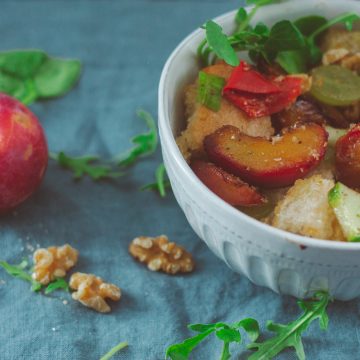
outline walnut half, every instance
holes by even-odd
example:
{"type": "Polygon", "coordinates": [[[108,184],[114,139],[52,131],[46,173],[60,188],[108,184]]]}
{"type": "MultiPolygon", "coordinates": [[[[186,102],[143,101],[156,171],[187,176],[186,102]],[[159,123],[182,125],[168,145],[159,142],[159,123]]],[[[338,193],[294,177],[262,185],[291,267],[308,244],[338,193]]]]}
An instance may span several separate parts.
{"type": "Polygon", "coordinates": [[[72,275],[69,283],[70,287],[76,291],[72,293],[72,298],[79,301],[84,305],[102,313],[106,313],[111,311],[110,306],[106,303],[105,299],[108,298],[114,301],[120,300],[121,296],[121,290],[116,285],[104,282],[103,279],[92,274],[88,274],[77,272],[72,275]]]}
{"type": "Polygon", "coordinates": [[[175,274],[179,272],[191,272],[194,267],[194,262],[190,253],[189,253],[182,247],[177,245],[173,242],[169,242],[168,238],[164,235],[162,235],[154,238],[141,236],[136,238],[130,243],[129,250],[130,254],[141,262],[146,263],[149,269],[153,271],[159,271],[161,270],[169,274],[175,274]]]}
{"type": "Polygon", "coordinates": [[[67,271],[75,265],[78,259],[78,251],[66,243],[64,246],[58,247],[53,246],[46,249],[42,248],[36,250],[33,256],[34,262],[34,270],[32,275],[33,279],[39,282],[44,285],[46,285],[57,278],[65,277],[67,271]]]}

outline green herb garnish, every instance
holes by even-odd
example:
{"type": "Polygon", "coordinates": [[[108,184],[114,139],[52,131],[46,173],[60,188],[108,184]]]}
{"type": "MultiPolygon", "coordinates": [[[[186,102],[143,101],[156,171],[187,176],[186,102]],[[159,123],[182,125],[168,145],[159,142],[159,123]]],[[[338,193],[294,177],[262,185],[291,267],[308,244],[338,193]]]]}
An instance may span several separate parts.
{"type": "Polygon", "coordinates": [[[172,345],[166,349],[166,359],[179,360],[187,360],[190,354],[196,346],[211,334],[215,333],[216,337],[222,341],[223,341],[223,346],[220,358],[220,360],[227,360],[231,358],[230,348],[230,344],[234,342],[236,343],[240,343],[242,338],[241,339],[240,328],[245,330],[251,340],[254,341],[259,337],[259,327],[257,321],[250,318],[246,318],[236,323],[230,324],[222,323],[222,322],[211,324],[193,324],[188,326],[189,329],[198,332],[199,334],[186,340],[181,343],[172,345]]]}
{"type": "Polygon", "coordinates": [[[141,157],[149,156],[154,153],[157,147],[158,141],[157,131],[156,124],[151,114],[143,110],[138,110],[137,115],[146,122],[146,124],[149,130],[147,133],[140,134],[132,138],[131,140],[135,145],[135,147],[123,154],[118,155],[114,160],[121,166],[127,166],[131,165],[141,157]]]}
{"type": "Polygon", "coordinates": [[[61,96],[68,92],[77,82],[80,76],[81,70],[81,63],[77,60],[69,60],[49,57],[45,52],[38,50],[16,50],[12,51],[0,52],[0,92],[4,92],[18,99],[27,105],[38,99],[50,98],[61,96]]]}
{"type": "Polygon", "coordinates": [[[322,292],[315,294],[315,299],[306,301],[299,300],[298,305],[304,312],[298,319],[286,325],[276,324],[270,321],[267,325],[267,329],[276,333],[275,336],[261,343],[253,343],[248,346],[250,348],[255,348],[258,350],[248,358],[250,360],[266,360],[271,359],[285,349],[291,347],[295,349],[298,359],[303,360],[305,359],[305,355],[301,338],[302,333],[306,330],[312,321],[319,319],[321,329],[325,330],[328,325],[328,317],[326,310],[329,300],[329,294],[322,292]]]}
{"type": "Polygon", "coordinates": [[[343,23],[349,31],[351,30],[354,22],[360,19],[359,15],[353,12],[340,15],[328,21],[324,17],[313,15],[298,19],[294,22],[283,20],[278,22],[270,29],[261,22],[254,27],[250,26],[250,22],[260,7],[275,2],[271,0],[250,0],[246,3],[255,5],[248,14],[245,8],[240,8],[236,14],[235,18],[236,28],[235,32],[229,36],[224,35],[220,26],[210,20],[203,27],[206,32],[206,38],[200,45],[198,49],[198,55],[206,65],[210,64],[215,57],[222,59],[230,65],[235,66],[239,65],[239,60],[236,54],[237,51],[249,51],[250,58],[256,63],[262,58],[269,63],[276,61],[287,73],[298,73],[305,72],[311,67],[315,66],[321,59],[322,54],[316,43],[316,38],[322,33],[330,27],[338,23],[343,23]]]}
{"type": "Polygon", "coordinates": [[[110,351],[100,358],[100,360],[107,360],[111,358],[113,356],[118,352],[128,346],[128,343],[126,342],[121,342],[110,350],[110,351]]]}
{"type": "Polygon", "coordinates": [[[198,78],[197,101],[210,109],[214,111],[218,111],[220,109],[222,96],[222,90],[225,84],[225,79],[217,76],[200,71],[198,78]]]}
{"type": "Polygon", "coordinates": [[[5,261],[0,261],[0,266],[10,275],[16,278],[18,278],[31,283],[31,290],[36,292],[37,291],[41,290],[42,286],[39,282],[35,281],[29,273],[25,270],[28,266],[28,262],[25,260],[20,263],[21,264],[16,265],[12,265],[8,263],[5,261]]]}
{"type": "Polygon", "coordinates": [[[160,164],[156,170],[155,174],[156,182],[145,185],[139,189],[142,190],[149,190],[158,191],[161,197],[165,197],[167,193],[166,194],[166,189],[171,187],[170,181],[166,179],[166,170],[164,164],[162,164],[164,163],[160,164]]]}
{"type": "MultiPolygon", "coordinates": [[[[16,265],[12,265],[4,261],[0,261],[0,266],[10,275],[16,278],[18,278],[31,283],[31,290],[36,292],[41,290],[43,287],[43,285],[32,278],[30,271],[28,267],[28,262],[24,259],[20,264],[16,265]]],[[[61,289],[66,291],[70,291],[68,283],[62,278],[59,278],[51,282],[47,285],[45,289],[45,293],[46,295],[58,289],[61,289]]]]}
{"type": "Polygon", "coordinates": [[[70,288],[68,282],[62,278],[58,278],[49,284],[45,289],[45,293],[46,295],[51,293],[56,290],[60,290],[59,289],[69,292],[70,292],[70,288]]]}
{"type": "Polygon", "coordinates": [[[100,160],[98,156],[89,156],[71,157],[67,155],[63,152],[57,154],[51,152],[49,157],[56,161],[63,167],[71,170],[74,174],[74,179],[79,180],[85,175],[87,175],[96,181],[97,180],[107,178],[116,178],[124,174],[120,172],[113,171],[112,166],[105,162],[100,160]]]}
{"type": "Polygon", "coordinates": [[[230,65],[235,66],[239,66],[239,59],[234,49],[231,44],[228,40],[227,36],[222,32],[222,28],[217,24],[210,19],[204,26],[206,33],[206,38],[208,45],[213,51],[219,59],[223,59],[230,65]]]}

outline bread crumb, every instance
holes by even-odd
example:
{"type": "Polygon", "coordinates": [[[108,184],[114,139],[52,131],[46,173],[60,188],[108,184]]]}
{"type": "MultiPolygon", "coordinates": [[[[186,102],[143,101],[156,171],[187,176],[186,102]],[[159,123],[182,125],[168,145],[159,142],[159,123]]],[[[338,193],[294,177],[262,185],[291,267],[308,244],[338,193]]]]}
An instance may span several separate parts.
{"type": "Polygon", "coordinates": [[[345,239],[340,226],[332,209],[328,203],[328,192],[334,185],[334,180],[326,179],[319,175],[315,175],[309,178],[297,180],[294,185],[289,190],[283,199],[275,207],[273,219],[269,223],[278,228],[301,235],[322,239],[343,241],[345,239]]]}

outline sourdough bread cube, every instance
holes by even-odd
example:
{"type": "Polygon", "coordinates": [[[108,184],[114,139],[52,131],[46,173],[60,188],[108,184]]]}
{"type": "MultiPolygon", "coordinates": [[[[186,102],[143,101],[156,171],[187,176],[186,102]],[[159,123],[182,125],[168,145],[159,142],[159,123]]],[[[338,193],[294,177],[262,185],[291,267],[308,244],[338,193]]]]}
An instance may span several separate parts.
{"type": "Polygon", "coordinates": [[[334,213],[328,202],[328,191],[335,185],[333,180],[326,179],[319,175],[315,175],[309,178],[297,180],[293,186],[289,190],[284,198],[278,204],[275,209],[271,225],[281,229],[301,235],[322,239],[333,240],[345,240],[342,230],[334,213]]]}

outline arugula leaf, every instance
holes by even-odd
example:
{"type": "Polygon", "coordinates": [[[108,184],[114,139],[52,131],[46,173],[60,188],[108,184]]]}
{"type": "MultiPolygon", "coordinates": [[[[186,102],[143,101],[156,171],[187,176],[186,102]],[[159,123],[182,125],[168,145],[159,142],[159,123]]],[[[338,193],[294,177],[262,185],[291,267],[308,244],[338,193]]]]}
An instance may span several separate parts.
{"type": "Polygon", "coordinates": [[[273,58],[276,57],[272,54],[276,54],[281,51],[295,50],[302,49],[305,45],[305,41],[303,36],[299,30],[288,20],[285,20],[278,22],[272,27],[270,32],[269,37],[265,44],[265,49],[269,58],[273,58]]]}
{"type": "Polygon", "coordinates": [[[222,32],[222,28],[212,20],[206,22],[204,27],[206,31],[206,37],[209,47],[212,48],[217,57],[224,60],[227,63],[232,66],[239,66],[240,61],[235,51],[231,45],[229,41],[227,36],[222,32]]]}
{"type": "Polygon", "coordinates": [[[128,343],[126,342],[121,342],[110,350],[110,351],[100,358],[100,360],[108,360],[112,357],[118,352],[128,346],[128,343]]]}
{"type": "Polygon", "coordinates": [[[302,17],[294,21],[294,24],[304,36],[309,36],[315,31],[319,28],[327,23],[328,21],[325,17],[316,15],[312,15],[308,16],[302,17]]]}
{"type": "Polygon", "coordinates": [[[31,275],[25,270],[28,265],[27,261],[23,261],[18,265],[12,265],[8,263],[5,261],[0,261],[0,266],[10,275],[17,278],[27,281],[31,283],[31,290],[34,291],[39,291],[42,287],[42,285],[38,282],[33,279],[31,275]]]}
{"type": "Polygon", "coordinates": [[[140,134],[132,138],[131,140],[136,146],[130,150],[123,154],[118,155],[115,159],[120,166],[127,166],[131,165],[141,157],[145,157],[150,155],[154,153],[157,147],[158,141],[157,130],[155,122],[151,114],[143,110],[138,110],[137,115],[146,122],[146,124],[149,130],[147,133],[140,134]]]}
{"type": "Polygon", "coordinates": [[[269,321],[267,325],[268,330],[275,332],[275,336],[261,343],[256,343],[254,342],[247,347],[250,348],[255,348],[258,350],[248,358],[250,360],[267,360],[272,358],[288,347],[293,347],[295,350],[299,360],[305,360],[305,355],[301,339],[302,332],[306,330],[312,321],[319,319],[321,329],[325,330],[328,325],[328,317],[326,313],[326,308],[329,301],[329,294],[322,292],[315,294],[315,299],[306,301],[299,300],[298,305],[304,312],[298,319],[286,325],[278,324],[269,321]]]}
{"type": "Polygon", "coordinates": [[[292,51],[283,51],[278,53],[275,59],[275,60],[287,73],[291,74],[306,73],[307,69],[306,56],[305,57],[303,52],[307,50],[294,50],[292,51]]]}
{"type": "Polygon", "coordinates": [[[70,292],[70,288],[68,283],[67,283],[65,279],[62,278],[58,278],[49,284],[45,289],[45,293],[46,295],[51,293],[56,290],[60,289],[70,292]]]}
{"type": "Polygon", "coordinates": [[[236,343],[240,343],[242,338],[239,329],[244,328],[248,334],[252,341],[256,340],[259,333],[258,329],[259,329],[258,323],[254,319],[248,318],[233,324],[228,324],[220,322],[212,324],[192,324],[188,325],[189,329],[199,332],[199,334],[186,340],[181,343],[170,346],[166,351],[166,360],[169,356],[173,360],[187,360],[190,354],[196,346],[212,333],[215,333],[217,338],[223,341],[223,346],[220,358],[220,360],[227,360],[231,358],[230,348],[230,344],[234,342],[236,343]]]}
{"type": "Polygon", "coordinates": [[[213,332],[215,331],[215,328],[211,328],[193,337],[187,339],[181,343],[172,345],[167,348],[166,353],[165,360],[169,357],[173,360],[187,360],[190,354],[196,346],[213,332]]]}
{"type": "Polygon", "coordinates": [[[243,328],[244,329],[251,340],[254,341],[259,337],[260,333],[259,325],[257,321],[255,319],[251,318],[246,318],[236,323],[232,324],[232,328],[239,329],[239,328],[243,328]]]}
{"type": "Polygon", "coordinates": [[[50,158],[57,161],[62,167],[70,169],[74,174],[74,179],[78,180],[85,175],[87,175],[96,181],[97,180],[105,178],[116,178],[124,174],[120,172],[113,172],[110,165],[101,163],[99,164],[93,164],[93,162],[98,161],[100,157],[94,156],[89,156],[71,157],[67,155],[63,152],[57,153],[59,154],[50,153],[50,158]]]}
{"type": "Polygon", "coordinates": [[[25,104],[29,104],[39,98],[50,98],[64,95],[67,92],[75,85],[79,78],[81,70],[81,63],[77,60],[69,60],[54,58],[47,55],[44,51],[38,50],[15,50],[11,51],[0,52],[0,91],[4,92],[17,98],[25,104]]]}
{"type": "Polygon", "coordinates": [[[165,197],[166,195],[166,188],[171,188],[171,184],[170,181],[165,179],[166,175],[166,171],[165,167],[163,163],[161,163],[156,170],[155,174],[156,182],[154,183],[147,184],[141,187],[140,190],[151,190],[158,191],[161,197],[165,197]]]}
{"type": "Polygon", "coordinates": [[[197,101],[214,111],[218,111],[220,110],[222,95],[222,90],[225,84],[225,79],[221,77],[210,74],[200,71],[199,73],[198,80],[197,101]]]}

